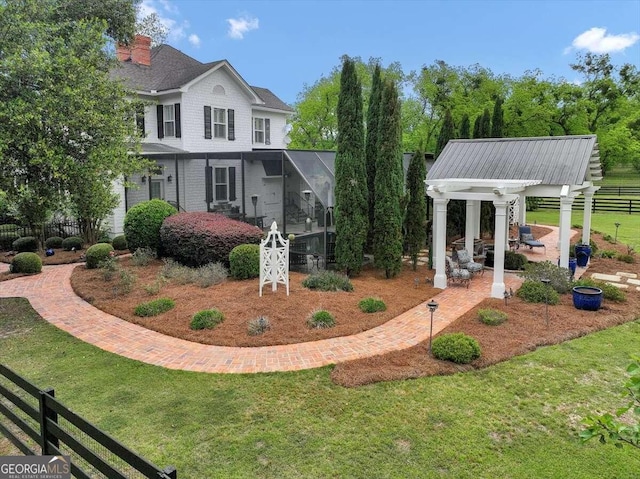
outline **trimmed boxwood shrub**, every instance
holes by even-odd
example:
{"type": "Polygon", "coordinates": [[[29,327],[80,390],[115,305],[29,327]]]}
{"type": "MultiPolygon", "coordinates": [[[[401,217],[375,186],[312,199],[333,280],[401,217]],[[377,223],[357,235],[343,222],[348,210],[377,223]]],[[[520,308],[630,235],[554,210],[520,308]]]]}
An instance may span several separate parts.
{"type": "Polygon", "coordinates": [[[13,244],[16,240],[20,238],[19,234],[15,232],[6,232],[0,233],[0,249],[5,250],[11,250],[13,244]]]}
{"type": "Polygon", "coordinates": [[[539,281],[525,280],[516,295],[525,301],[532,303],[545,303],[546,300],[548,304],[555,305],[559,303],[559,294],[552,288],[551,284],[547,285],[539,281]]]}
{"type": "Polygon", "coordinates": [[[333,315],[328,311],[324,310],[315,310],[310,316],[307,321],[308,326],[313,329],[321,329],[330,328],[335,326],[335,319],[333,315]]]}
{"type": "Polygon", "coordinates": [[[220,262],[228,266],[230,253],[237,246],[244,244],[259,244],[263,234],[259,228],[240,221],[233,220],[220,214],[201,212],[182,212],[166,218],[160,229],[160,237],[166,254],[173,257],[176,261],[189,266],[198,266],[210,263],[220,262]]]}
{"type": "Polygon", "coordinates": [[[492,309],[479,309],[478,314],[479,320],[484,324],[493,326],[501,324],[507,320],[507,314],[503,311],[492,309]]]}
{"type": "Polygon", "coordinates": [[[175,304],[174,300],[167,298],[159,298],[148,302],[139,304],[134,311],[135,316],[146,317],[157,316],[174,308],[175,304]]]}
{"type": "Polygon", "coordinates": [[[36,253],[30,252],[24,252],[16,255],[12,260],[10,267],[10,272],[15,273],[40,273],[42,270],[42,262],[40,258],[36,253]]]}
{"type": "Polygon", "coordinates": [[[111,244],[105,243],[97,243],[87,249],[86,254],[86,267],[89,269],[94,269],[100,266],[102,262],[109,259],[114,250],[111,244]]]}
{"type": "Polygon", "coordinates": [[[214,308],[215,309],[204,310],[200,311],[193,315],[190,325],[190,328],[194,330],[211,329],[215,327],[219,324],[224,320],[224,316],[222,312],[214,308]]]}
{"type": "Polygon", "coordinates": [[[62,244],[62,248],[66,251],[71,251],[74,247],[76,251],[82,249],[83,245],[84,245],[84,241],[82,238],[73,236],[64,239],[62,244]]]}
{"type": "Polygon", "coordinates": [[[164,254],[160,238],[160,229],[164,220],[168,217],[177,213],[177,209],[165,201],[157,199],[153,199],[138,204],[132,207],[126,214],[124,222],[124,231],[127,241],[128,247],[132,252],[139,248],[150,248],[157,252],[158,256],[163,256],[164,254]]]}
{"type": "Polygon", "coordinates": [[[504,265],[505,269],[514,271],[523,270],[527,264],[528,260],[525,255],[511,251],[505,251],[505,261],[504,265]]]}
{"type": "Polygon", "coordinates": [[[234,279],[247,279],[259,277],[260,273],[260,246],[256,244],[245,244],[234,247],[229,256],[230,274],[234,279]]]}
{"type": "Polygon", "coordinates": [[[361,300],[358,305],[361,311],[367,313],[372,313],[386,310],[386,306],[383,300],[377,298],[369,297],[361,300]]]}
{"type": "Polygon", "coordinates": [[[52,236],[54,237],[50,237],[45,240],[45,248],[49,249],[51,248],[55,249],[59,249],[63,247],[62,246],[64,240],[62,237],[56,236],[52,236]]]}
{"type": "Polygon", "coordinates": [[[127,241],[125,235],[120,235],[113,238],[112,243],[113,248],[118,251],[123,251],[128,249],[127,241]]]}
{"type": "Polygon", "coordinates": [[[12,249],[18,252],[36,252],[38,249],[38,241],[36,237],[30,236],[25,236],[27,237],[22,237],[15,240],[12,245],[12,249]]]}
{"type": "Polygon", "coordinates": [[[479,344],[475,339],[462,333],[454,333],[439,336],[433,340],[432,347],[432,354],[438,359],[450,361],[460,364],[467,364],[480,357],[481,351],[479,344]]]}

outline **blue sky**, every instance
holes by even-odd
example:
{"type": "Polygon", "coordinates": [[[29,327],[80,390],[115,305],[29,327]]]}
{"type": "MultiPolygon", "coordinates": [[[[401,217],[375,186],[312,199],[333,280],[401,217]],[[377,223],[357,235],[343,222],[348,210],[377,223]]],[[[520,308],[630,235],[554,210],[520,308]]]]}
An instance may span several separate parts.
{"type": "Polygon", "coordinates": [[[477,63],[499,74],[522,75],[526,70],[540,69],[546,77],[562,77],[572,82],[579,78],[569,67],[579,52],[609,53],[615,66],[630,62],[640,68],[640,0],[614,1],[418,1],[342,1],[334,0],[312,1],[291,1],[143,0],[141,11],[145,13],[156,12],[170,31],[167,43],[202,62],[227,59],[249,84],[268,88],[289,104],[294,103],[305,84],[312,84],[339,64],[341,55],[359,56],[366,61],[371,57],[380,58],[384,66],[397,60],[406,74],[441,59],[453,66],[469,66],[477,63]]]}

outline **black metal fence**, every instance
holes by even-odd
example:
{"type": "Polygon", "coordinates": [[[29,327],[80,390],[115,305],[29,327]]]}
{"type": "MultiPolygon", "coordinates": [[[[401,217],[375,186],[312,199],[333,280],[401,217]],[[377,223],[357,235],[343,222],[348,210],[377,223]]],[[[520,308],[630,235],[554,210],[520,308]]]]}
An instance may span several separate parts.
{"type": "MultiPolygon", "coordinates": [[[[614,212],[628,214],[640,214],[640,199],[598,198],[594,196],[592,203],[592,212],[614,212]]],[[[560,198],[537,198],[537,209],[549,209],[558,210],[560,207],[560,198]]],[[[572,206],[573,210],[584,210],[584,197],[580,196],[574,199],[572,206]]]]}
{"type": "Polygon", "coordinates": [[[630,186],[601,186],[599,190],[596,191],[595,195],[623,196],[640,196],[640,186],[636,187],[630,186]]]}
{"type": "Polygon", "coordinates": [[[24,455],[71,455],[71,472],[74,477],[84,479],[104,477],[110,479],[148,478],[163,479],[177,479],[177,471],[173,466],[162,469],[141,457],[81,417],[74,413],[56,399],[53,389],[42,390],[0,363],[0,430],[24,455]]]}
{"type": "MultiPolygon", "coordinates": [[[[50,237],[57,236],[64,238],[72,236],[78,236],[82,237],[82,230],[80,224],[76,221],[72,219],[63,219],[48,222],[42,226],[42,233],[41,237],[45,239],[50,237]]],[[[12,223],[8,217],[3,220],[0,216],[0,249],[10,249],[11,243],[16,237],[34,236],[34,234],[29,227],[12,223]]]]}

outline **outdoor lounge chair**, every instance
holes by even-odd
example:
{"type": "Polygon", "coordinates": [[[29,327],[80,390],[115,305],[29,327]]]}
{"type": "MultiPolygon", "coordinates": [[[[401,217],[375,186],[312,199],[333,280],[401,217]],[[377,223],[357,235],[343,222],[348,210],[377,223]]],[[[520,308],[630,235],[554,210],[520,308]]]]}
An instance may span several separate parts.
{"type": "Polygon", "coordinates": [[[459,268],[468,270],[472,275],[479,272],[483,274],[484,270],[483,264],[474,261],[472,257],[469,254],[465,248],[456,251],[458,266],[459,264],[459,268]]]}
{"type": "Polygon", "coordinates": [[[544,248],[546,255],[546,248],[545,244],[535,239],[534,239],[530,226],[519,226],[519,243],[518,247],[523,244],[529,246],[530,249],[533,249],[535,247],[540,247],[544,248]]]}
{"type": "Polygon", "coordinates": [[[445,271],[447,279],[447,284],[454,283],[460,283],[469,287],[469,282],[471,278],[471,274],[468,270],[456,267],[454,262],[450,257],[446,256],[445,259],[445,271]]]}

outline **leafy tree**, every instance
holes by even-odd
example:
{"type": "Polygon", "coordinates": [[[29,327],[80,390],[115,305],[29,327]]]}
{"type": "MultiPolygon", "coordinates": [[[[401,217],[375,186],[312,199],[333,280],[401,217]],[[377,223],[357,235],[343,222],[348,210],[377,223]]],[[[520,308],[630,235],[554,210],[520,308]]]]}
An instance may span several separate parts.
{"type": "Polygon", "coordinates": [[[402,213],[400,204],[402,195],[402,181],[403,175],[401,141],[401,108],[396,87],[391,80],[386,80],[383,88],[381,106],[381,111],[385,112],[379,119],[379,152],[376,167],[375,190],[374,249],[375,266],[384,269],[387,278],[393,277],[401,270],[402,262],[402,213]]]}
{"type": "Polygon", "coordinates": [[[136,24],[136,33],[150,37],[152,46],[156,46],[165,42],[169,32],[166,26],[161,22],[157,13],[154,12],[140,19],[136,24]]]}
{"type": "Polygon", "coordinates": [[[367,112],[367,125],[365,151],[365,158],[367,170],[368,200],[368,214],[369,224],[367,237],[366,250],[371,251],[373,244],[373,229],[374,221],[375,185],[376,165],[378,152],[379,138],[379,121],[381,102],[382,87],[381,70],[379,65],[376,65],[374,71],[368,111],[367,112]]]}
{"type": "Polygon", "coordinates": [[[106,36],[113,28],[101,18],[62,18],[58,6],[66,6],[70,11],[72,2],[25,0],[0,6],[0,71],[0,123],[4,126],[0,131],[0,184],[13,204],[36,204],[42,213],[56,209],[63,199],[70,197],[75,200],[82,191],[99,184],[109,187],[115,179],[141,169],[147,163],[130,154],[135,131],[134,116],[137,103],[126,99],[127,93],[121,86],[110,80],[108,72],[112,60],[106,48],[106,36]]]}
{"type": "Polygon", "coordinates": [[[449,110],[446,110],[443,124],[439,134],[436,146],[435,153],[435,158],[437,159],[439,155],[449,141],[451,139],[455,138],[455,127],[451,113],[449,110]]]}
{"type": "Polygon", "coordinates": [[[503,111],[502,107],[503,101],[499,96],[495,102],[494,106],[493,115],[493,120],[491,130],[491,138],[501,138],[503,135],[503,111]]]}
{"type": "Polygon", "coordinates": [[[336,263],[349,275],[358,274],[361,268],[368,223],[368,197],[366,168],[364,156],[364,132],[362,104],[362,89],[356,73],[354,61],[345,56],[340,82],[340,92],[337,109],[338,131],[335,165],[336,185],[336,203],[335,207],[336,219],[336,263]]]}
{"type": "Polygon", "coordinates": [[[474,120],[473,137],[474,139],[478,138],[482,138],[482,115],[480,115],[474,120]]]}
{"type": "Polygon", "coordinates": [[[418,254],[425,244],[426,238],[426,206],[425,189],[426,167],[424,159],[424,154],[421,150],[417,150],[412,157],[407,171],[406,190],[408,197],[408,202],[406,210],[405,219],[406,242],[408,247],[408,253],[411,258],[413,270],[416,271],[418,254]]]}
{"type": "Polygon", "coordinates": [[[491,118],[490,113],[488,108],[485,108],[482,117],[480,125],[480,132],[481,138],[491,138],[491,118]]]}
{"type": "Polygon", "coordinates": [[[597,437],[601,444],[612,442],[616,447],[621,448],[626,444],[640,449],[640,356],[635,355],[627,369],[630,377],[624,385],[626,395],[629,399],[625,406],[617,410],[615,416],[609,413],[601,415],[588,415],[583,422],[588,427],[579,434],[583,443],[597,437]],[[620,419],[621,417],[631,411],[636,416],[635,425],[633,420],[620,419]]]}
{"type": "Polygon", "coordinates": [[[468,114],[465,113],[462,118],[460,126],[459,135],[458,137],[462,139],[466,139],[470,138],[471,133],[470,128],[470,122],[468,114]]]}

